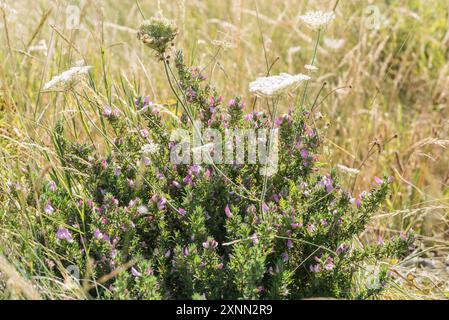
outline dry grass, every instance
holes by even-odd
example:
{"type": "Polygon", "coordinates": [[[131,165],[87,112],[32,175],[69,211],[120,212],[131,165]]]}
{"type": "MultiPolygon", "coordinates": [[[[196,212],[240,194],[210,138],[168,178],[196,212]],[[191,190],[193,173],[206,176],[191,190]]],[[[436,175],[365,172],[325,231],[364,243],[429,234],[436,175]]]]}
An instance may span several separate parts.
{"type": "MultiPolygon", "coordinates": [[[[396,177],[393,194],[384,213],[378,214],[365,238],[373,239],[380,235],[387,236],[401,230],[413,229],[420,234],[421,250],[418,257],[400,265],[392,264],[391,271],[396,273],[397,285],[385,298],[441,298],[447,296],[449,237],[449,119],[448,93],[449,81],[449,5],[447,1],[399,0],[395,2],[347,0],[338,3],[336,21],[326,29],[326,37],[346,39],[344,46],[336,51],[321,44],[318,53],[318,70],[312,89],[316,93],[325,82],[324,95],[328,97],[315,109],[317,125],[329,128],[326,135],[327,145],[321,160],[327,168],[339,164],[362,170],[357,178],[348,177],[346,183],[357,192],[369,188],[374,176],[389,173],[396,177]],[[376,5],[387,21],[379,30],[370,30],[366,25],[368,18],[363,10],[370,4],[376,5]]],[[[135,30],[142,19],[134,1],[82,1],[79,30],[66,29],[66,1],[33,0],[34,10],[30,10],[30,0],[18,0],[10,3],[18,13],[0,9],[0,143],[1,149],[0,162],[1,186],[30,161],[45,174],[41,155],[44,150],[51,156],[48,131],[59,118],[79,120],[73,116],[76,104],[70,96],[40,93],[42,86],[51,76],[69,68],[76,61],[82,59],[94,67],[94,81],[102,86],[101,95],[87,93],[92,102],[121,104],[125,90],[150,95],[155,102],[170,103],[172,98],[164,84],[162,70],[135,39],[135,30]],[[49,48],[48,55],[30,49],[44,39],[49,48]]],[[[177,46],[183,48],[192,64],[207,67],[209,77],[227,98],[240,91],[249,103],[248,83],[271,68],[273,74],[286,71],[293,73],[304,72],[304,65],[309,62],[314,34],[299,22],[298,15],[312,9],[331,9],[335,3],[329,1],[271,0],[183,1],[141,1],[142,10],[152,14],[160,10],[182,28],[177,46]],[[225,41],[229,46],[217,46],[213,40],[225,41]]],[[[2,258],[0,268],[7,278],[15,277],[25,298],[36,298],[40,295],[2,258]]],[[[0,196],[0,220],[13,204],[0,196]]],[[[100,133],[93,131],[91,138],[82,133],[74,134],[75,139],[96,139],[100,133]]],[[[0,234],[0,243],[8,238],[8,230],[0,234]]],[[[27,263],[12,255],[18,265],[27,263]]],[[[28,228],[25,218],[17,223],[28,228]]],[[[58,285],[48,284],[47,290],[58,285]]]]}

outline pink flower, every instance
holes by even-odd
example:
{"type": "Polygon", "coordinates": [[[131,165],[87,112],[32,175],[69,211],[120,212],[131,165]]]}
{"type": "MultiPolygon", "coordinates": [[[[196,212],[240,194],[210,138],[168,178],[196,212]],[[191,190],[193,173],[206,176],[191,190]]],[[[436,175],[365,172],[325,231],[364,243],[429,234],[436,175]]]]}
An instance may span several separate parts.
{"type": "Polygon", "coordinates": [[[262,206],[261,210],[262,208],[262,213],[264,213],[268,211],[269,209],[269,207],[264,203],[263,202],[262,206]]]}
{"type": "Polygon", "coordinates": [[[206,249],[215,249],[218,245],[218,243],[213,239],[208,239],[208,240],[202,243],[203,247],[206,249]]]}
{"type": "Polygon", "coordinates": [[[171,250],[169,250],[171,249],[167,250],[164,256],[167,258],[169,258],[171,255],[171,250]]]}
{"type": "Polygon", "coordinates": [[[141,275],[141,273],[137,271],[134,267],[131,267],[131,272],[134,277],[140,277],[141,275]]]}
{"type": "Polygon", "coordinates": [[[316,227],[312,224],[310,224],[307,226],[307,230],[310,232],[308,233],[314,233],[316,231],[316,227]]]}
{"type": "Polygon", "coordinates": [[[301,153],[302,158],[307,159],[309,157],[309,153],[307,149],[303,149],[300,151],[300,155],[301,153]]]}
{"type": "Polygon", "coordinates": [[[376,183],[376,184],[381,185],[382,185],[383,181],[382,179],[376,176],[375,175],[374,179],[376,183]]]}
{"type": "Polygon", "coordinates": [[[333,269],[335,266],[333,262],[333,261],[332,257],[328,257],[325,262],[324,269],[328,271],[333,270],[333,269]]]}
{"type": "Polygon", "coordinates": [[[112,109],[108,106],[104,106],[103,113],[104,116],[106,117],[110,117],[112,114],[112,109]]]}
{"type": "Polygon", "coordinates": [[[232,216],[231,210],[230,209],[228,204],[225,208],[225,214],[227,218],[231,218],[232,216]]]}
{"type": "Polygon", "coordinates": [[[182,208],[178,208],[178,212],[181,216],[185,216],[187,212],[186,211],[186,210],[182,208]]]}
{"type": "Polygon", "coordinates": [[[167,207],[165,206],[167,201],[166,199],[162,197],[158,202],[157,205],[158,210],[163,210],[167,207]]]}
{"type": "Polygon", "coordinates": [[[285,252],[284,251],[281,255],[282,260],[285,262],[287,262],[289,259],[289,255],[285,252]]]}
{"type": "Polygon", "coordinates": [[[382,246],[384,245],[384,241],[382,237],[379,235],[377,241],[378,239],[378,244],[382,246]]]}
{"type": "Polygon", "coordinates": [[[55,192],[57,189],[56,183],[54,181],[50,181],[48,185],[50,190],[50,191],[55,192]]]}
{"type": "Polygon", "coordinates": [[[101,233],[99,229],[96,229],[93,234],[94,238],[98,239],[99,240],[103,239],[103,233],[101,233]]]}
{"type": "Polygon", "coordinates": [[[53,213],[54,212],[54,208],[51,206],[50,202],[47,202],[46,206],[45,204],[44,212],[49,215],[53,213]]]}
{"type": "Polygon", "coordinates": [[[56,238],[59,240],[65,240],[70,243],[73,242],[73,239],[71,234],[67,229],[60,227],[57,232],[56,234],[56,238]]]}
{"type": "Polygon", "coordinates": [[[313,273],[317,273],[321,272],[322,269],[320,264],[316,264],[314,265],[310,265],[310,271],[313,273]]]}
{"type": "Polygon", "coordinates": [[[139,131],[141,136],[143,137],[141,138],[147,138],[149,135],[149,131],[146,129],[142,129],[139,131]]]}

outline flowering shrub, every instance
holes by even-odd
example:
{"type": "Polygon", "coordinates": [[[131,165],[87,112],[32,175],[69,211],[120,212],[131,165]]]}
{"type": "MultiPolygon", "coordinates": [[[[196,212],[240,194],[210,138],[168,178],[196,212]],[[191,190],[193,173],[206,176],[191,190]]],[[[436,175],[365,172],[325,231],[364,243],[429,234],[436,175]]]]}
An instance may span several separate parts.
{"type": "MultiPolygon", "coordinates": [[[[374,245],[356,246],[353,240],[364,231],[371,216],[388,197],[390,178],[377,178],[371,191],[354,196],[343,189],[335,170],[325,174],[316,166],[321,140],[319,130],[314,127],[305,108],[299,107],[280,117],[262,112],[249,112],[240,97],[234,97],[227,103],[205,79],[200,69],[186,66],[181,51],[177,51],[172,60],[166,56],[166,51],[175,34],[175,28],[159,19],[155,27],[148,21],[138,35],[156,51],[164,66],[169,84],[178,100],[180,115],[150,101],[149,97],[136,97],[133,107],[143,126],[135,129],[121,111],[107,106],[100,110],[102,119],[115,135],[101,152],[88,143],[73,142],[66,138],[62,123],[57,125],[53,134],[53,143],[65,175],[50,174],[51,178],[39,193],[38,200],[31,196],[26,199],[29,204],[43,208],[42,216],[30,217],[40,227],[39,238],[69,265],[74,264],[81,270],[90,270],[80,277],[97,279],[106,274],[115,274],[88,292],[97,298],[136,299],[295,299],[316,296],[328,296],[342,298],[368,298],[381,292],[388,280],[388,270],[382,269],[374,273],[375,285],[355,286],[356,276],[370,262],[390,257],[401,258],[413,249],[414,236],[408,233],[374,245]],[[224,137],[230,129],[279,129],[279,161],[277,171],[270,176],[262,174],[264,164],[174,164],[169,156],[176,143],[169,134],[176,128],[195,130],[193,119],[199,119],[204,127],[218,129],[224,137]]],[[[58,273],[60,269],[48,258],[45,265],[58,273]]],[[[283,75],[291,84],[292,78],[302,81],[310,78],[283,75]]],[[[10,194],[20,198],[20,191],[11,185],[10,194]]],[[[28,173],[29,182],[38,178],[28,173]]]]}

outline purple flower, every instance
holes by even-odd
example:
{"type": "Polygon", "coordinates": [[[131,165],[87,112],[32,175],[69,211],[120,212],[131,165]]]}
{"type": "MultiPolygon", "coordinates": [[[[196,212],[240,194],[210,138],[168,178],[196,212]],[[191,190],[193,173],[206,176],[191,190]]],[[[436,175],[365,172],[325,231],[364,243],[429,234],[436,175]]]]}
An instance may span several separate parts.
{"type": "Polygon", "coordinates": [[[67,229],[60,227],[57,232],[56,234],[56,238],[59,240],[65,240],[70,243],[73,242],[73,239],[71,234],[67,229]]]}
{"type": "Polygon", "coordinates": [[[193,181],[191,175],[187,175],[183,180],[183,183],[187,185],[191,185],[193,181]]]}
{"type": "Polygon", "coordinates": [[[333,184],[333,183],[332,179],[328,176],[324,176],[320,182],[321,187],[323,188],[329,193],[334,189],[333,184]]]}
{"type": "Polygon", "coordinates": [[[108,106],[104,106],[103,113],[104,116],[106,117],[110,117],[112,114],[112,109],[108,106]]]}
{"type": "Polygon", "coordinates": [[[312,224],[308,224],[307,229],[309,233],[314,233],[316,231],[316,227],[312,224]]]}
{"type": "Polygon", "coordinates": [[[113,112],[113,116],[115,117],[119,117],[121,112],[120,111],[118,108],[115,108],[113,112]]]}
{"type": "Polygon", "coordinates": [[[300,152],[301,156],[305,159],[308,159],[309,155],[309,153],[307,149],[302,149],[300,152]]]}
{"type": "Polygon", "coordinates": [[[57,189],[56,183],[54,181],[50,181],[48,185],[48,186],[50,190],[50,191],[55,192],[57,189]]]}
{"type": "Polygon", "coordinates": [[[284,251],[281,255],[282,260],[285,262],[287,262],[289,259],[289,257],[287,253],[285,252],[284,251]]]}
{"type": "Polygon", "coordinates": [[[119,166],[115,168],[114,172],[114,176],[117,177],[121,174],[121,167],[119,166]]]}
{"type": "Polygon", "coordinates": [[[333,270],[333,269],[335,266],[333,262],[333,261],[332,257],[328,257],[326,260],[324,267],[324,269],[328,271],[333,270]]]}
{"type": "Polygon", "coordinates": [[[379,185],[382,185],[383,181],[382,179],[376,176],[374,178],[375,183],[379,185]]]}
{"type": "Polygon", "coordinates": [[[348,251],[348,247],[344,244],[340,244],[337,248],[336,250],[336,254],[339,254],[344,253],[348,251]]]}
{"type": "Polygon", "coordinates": [[[94,238],[99,239],[97,240],[102,240],[103,238],[103,233],[101,233],[99,229],[96,229],[93,234],[94,238]]]}
{"type": "Polygon", "coordinates": [[[208,239],[208,240],[202,243],[203,247],[206,249],[215,249],[218,245],[218,243],[213,239],[208,239]]]}
{"type": "Polygon", "coordinates": [[[158,210],[164,210],[166,208],[166,204],[167,200],[163,197],[157,202],[157,206],[158,210]]]}
{"type": "Polygon", "coordinates": [[[186,210],[182,208],[178,208],[178,212],[181,216],[185,216],[187,212],[186,211],[186,210]]]}
{"type": "Polygon", "coordinates": [[[198,175],[200,173],[201,169],[202,168],[198,165],[196,164],[191,166],[190,166],[188,171],[189,175],[198,175]]]}
{"type": "Polygon", "coordinates": [[[322,269],[320,264],[316,264],[314,265],[310,265],[310,271],[313,273],[317,273],[321,272],[322,269]]]}
{"type": "Polygon", "coordinates": [[[103,159],[101,162],[101,166],[103,170],[106,170],[107,166],[107,161],[103,159]]]}
{"type": "Polygon", "coordinates": [[[268,211],[269,209],[269,207],[264,203],[263,202],[262,206],[261,210],[262,208],[262,213],[264,213],[268,211]]]}
{"type": "Polygon", "coordinates": [[[171,255],[171,250],[169,250],[171,249],[167,250],[164,256],[167,258],[169,258],[171,255]]]}
{"type": "Polygon", "coordinates": [[[378,239],[378,244],[382,246],[385,244],[383,239],[379,234],[377,241],[378,239]]]}
{"type": "Polygon", "coordinates": [[[227,218],[231,218],[232,216],[231,210],[230,209],[228,204],[225,208],[225,214],[227,218]]]}
{"type": "Polygon", "coordinates": [[[292,249],[293,247],[293,241],[290,239],[287,240],[287,244],[286,244],[288,249],[292,249]]]}
{"type": "Polygon", "coordinates": [[[131,267],[131,272],[134,277],[140,277],[141,275],[141,273],[137,271],[134,267],[131,267]]]}
{"type": "Polygon", "coordinates": [[[293,223],[292,222],[291,227],[293,230],[298,228],[300,225],[299,223],[293,223]]]}
{"type": "Polygon", "coordinates": [[[51,206],[50,202],[47,202],[46,206],[45,204],[44,212],[49,215],[53,213],[54,212],[54,208],[51,206]]]}
{"type": "Polygon", "coordinates": [[[141,136],[143,137],[141,138],[147,138],[149,135],[149,131],[146,129],[142,129],[139,131],[141,136]]]}

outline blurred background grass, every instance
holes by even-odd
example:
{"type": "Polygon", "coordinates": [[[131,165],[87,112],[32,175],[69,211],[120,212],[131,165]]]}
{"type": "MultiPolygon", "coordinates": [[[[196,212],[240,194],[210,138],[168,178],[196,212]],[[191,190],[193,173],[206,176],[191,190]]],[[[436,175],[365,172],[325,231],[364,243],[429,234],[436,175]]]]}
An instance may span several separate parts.
{"type": "MultiPolygon", "coordinates": [[[[360,169],[362,173],[356,178],[347,178],[347,186],[358,192],[369,188],[375,175],[389,174],[395,177],[394,190],[387,206],[375,219],[365,237],[371,239],[411,228],[420,235],[422,254],[397,267],[398,290],[386,297],[443,297],[448,294],[449,194],[449,106],[449,3],[444,0],[431,1],[421,0],[374,1],[344,0],[338,3],[336,20],[327,27],[318,51],[317,66],[312,87],[315,95],[325,82],[324,95],[328,97],[315,111],[316,122],[323,128],[327,128],[326,141],[321,160],[324,166],[331,167],[339,164],[360,169]],[[325,38],[345,40],[343,46],[337,49],[326,46],[325,38]],[[380,16],[373,29],[373,6],[379,10],[380,16]]],[[[173,98],[165,84],[162,66],[137,42],[135,32],[143,19],[134,0],[63,1],[17,0],[8,2],[0,12],[0,142],[1,150],[0,171],[2,192],[8,179],[14,181],[21,170],[38,170],[44,174],[48,163],[42,156],[42,150],[51,155],[49,131],[61,117],[73,121],[73,138],[83,140],[87,134],[79,129],[72,114],[77,107],[71,96],[40,93],[43,84],[81,59],[93,66],[92,79],[99,87],[100,96],[88,98],[119,104],[131,93],[137,95],[149,95],[154,102],[169,103],[173,98]],[[68,28],[74,8],[80,8],[79,28],[68,28]],[[48,50],[38,50],[44,40],[48,50]]],[[[190,64],[205,67],[208,76],[226,100],[238,94],[242,95],[250,108],[252,104],[247,88],[250,81],[266,73],[269,67],[273,75],[281,72],[306,73],[304,66],[309,63],[316,34],[300,22],[298,16],[310,10],[331,10],[337,1],[265,0],[206,0],[202,1],[186,0],[157,1],[140,0],[142,11],[149,17],[159,12],[176,21],[181,31],[175,46],[184,49],[190,64]]],[[[14,230],[0,222],[5,235],[0,237],[0,243],[7,240],[7,233],[19,232],[20,221],[14,230]]],[[[0,196],[0,213],[6,215],[10,204],[5,196],[0,196]]],[[[14,245],[0,247],[0,252],[14,256],[14,245]]]]}

